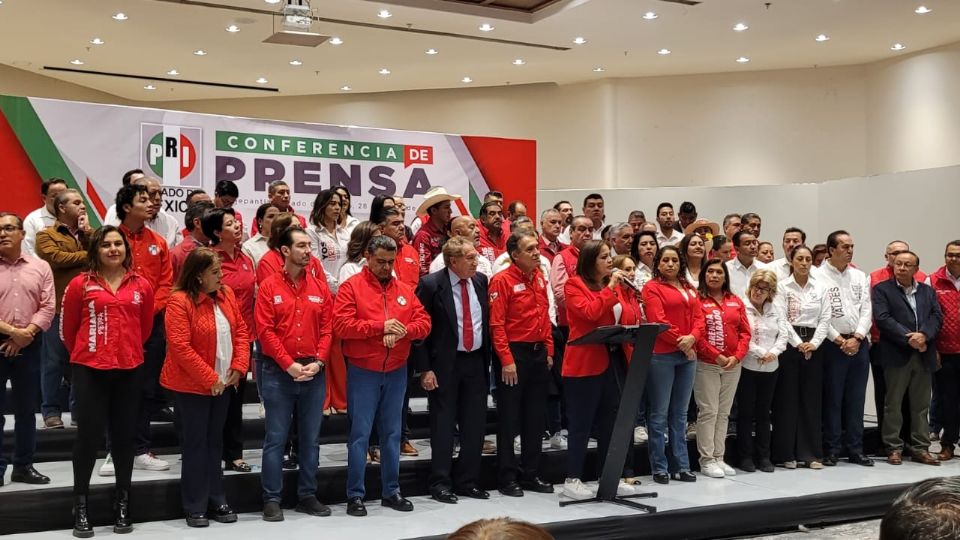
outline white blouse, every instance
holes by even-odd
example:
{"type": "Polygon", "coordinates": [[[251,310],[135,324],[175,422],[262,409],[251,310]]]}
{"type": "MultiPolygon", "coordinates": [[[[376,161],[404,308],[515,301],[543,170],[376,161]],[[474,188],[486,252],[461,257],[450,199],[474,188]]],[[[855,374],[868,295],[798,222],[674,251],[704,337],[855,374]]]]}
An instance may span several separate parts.
{"type": "Polygon", "coordinates": [[[759,372],[772,372],[778,369],[778,356],[784,352],[792,328],[783,313],[770,302],[764,303],[762,313],[754,307],[752,303],[748,302],[744,304],[751,331],[751,338],[747,353],[742,361],[743,369],[759,372]],[[774,361],[763,364],[759,364],[759,359],[767,353],[774,355],[774,361]]]}
{"type": "Polygon", "coordinates": [[[216,371],[220,378],[220,382],[225,382],[230,368],[233,352],[232,337],[232,333],[229,322],[218,305],[214,305],[214,310],[217,333],[216,362],[216,371]]]}
{"type": "Polygon", "coordinates": [[[830,312],[825,293],[821,285],[813,275],[809,276],[806,286],[801,287],[795,282],[795,277],[792,275],[778,284],[778,291],[774,301],[775,306],[785,317],[787,321],[791,326],[788,339],[789,344],[795,347],[799,346],[803,341],[792,327],[796,326],[814,329],[814,334],[810,341],[814,346],[818,348],[827,335],[830,319],[830,312]]]}

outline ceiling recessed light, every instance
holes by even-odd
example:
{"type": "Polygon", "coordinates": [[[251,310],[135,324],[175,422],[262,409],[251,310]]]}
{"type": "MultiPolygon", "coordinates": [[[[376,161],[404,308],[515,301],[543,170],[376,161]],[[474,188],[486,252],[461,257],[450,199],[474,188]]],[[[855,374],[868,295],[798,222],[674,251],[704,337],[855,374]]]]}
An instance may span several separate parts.
{"type": "Polygon", "coordinates": [[[231,24],[225,28],[226,31],[232,33],[236,33],[240,31],[240,28],[236,25],[231,24]]]}
{"type": "Polygon", "coordinates": [[[750,58],[742,56],[736,59],[736,62],[741,63],[741,64],[750,62],[750,58]]]}
{"type": "Polygon", "coordinates": [[[381,68],[378,73],[382,75],[390,75],[391,73],[391,71],[389,69],[385,68],[381,68]]]}
{"type": "Polygon", "coordinates": [[[890,47],[891,50],[896,51],[901,51],[907,48],[906,47],[905,45],[901,43],[895,43],[894,45],[890,47]]]}
{"type": "Polygon", "coordinates": [[[818,42],[824,42],[830,40],[830,37],[824,34],[820,34],[814,39],[818,42]]]}
{"type": "Polygon", "coordinates": [[[158,89],[157,88],[155,85],[149,84],[142,87],[146,90],[151,91],[158,89]]]}
{"type": "Polygon", "coordinates": [[[466,83],[468,84],[473,82],[473,79],[468,76],[465,76],[461,81],[462,83],[466,83]]]}
{"type": "Polygon", "coordinates": [[[300,66],[302,65],[302,61],[298,59],[294,59],[290,61],[289,64],[293,66],[300,66]]]}
{"type": "Polygon", "coordinates": [[[573,41],[574,44],[581,45],[586,43],[587,41],[585,38],[581,37],[576,37],[573,41]]]}
{"type": "Polygon", "coordinates": [[[349,85],[345,85],[340,88],[341,91],[349,91],[353,89],[349,86],[349,85]]]}
{"type": "Polygon", "coordinates": [[[658,14],[654,12],[650,11],[648,11],[641,17],[644,19],[649,21],[650,20],[654,20],[658,18],[658,14]]]}
{"type": "Polygon", "coordinates": [[[330,44],[335,45],[340,45],[344,43],[344,41],[339,37],[332,37],[329,41],[330,44]]]}
{"type": "Polygon", "coordinates": [[[89,41],[92,45],[102,45],[106,42],[105,41],[99,38],[94,38],[89,41]]]}
{"type": "Polygon", "coordinates": [[[268,82],[268,80],[267,79],[263,77],[258,77],[255,82],[258,84],[267,84],[268,82]]]}
{"type": "Polygon", "coordinates": [[[662,55],[668,55],[672,53],[672,51],[668,49],[664,48],[663,48],[658,51],[657,50],[657,54],[662,55]]]}
{"type": "Polygon", "coordinates": [[[741,32],[745,31],[750,27],[744,23],[740,22],[733,26],[733,30],[737,32],[741,32]]]}
{"type": "Polygon", "coordinates": [[[128,20],[128,16],[122,12],[119,12],[114,15],[111,17],[115,20],[120,21],[124,21],[128,20]]]}
{"type": "Polygon", "coordinates": [[[281,0],[265,0],[266,3],[271,4],[275,4],[273,5],[280,3],[281,0]]]}
{"type": "Polygon", "coordinates": [[[386,19],[392,17],[392,13],[389,11],[385,9],[379,11],[377,15],[379,18],[386,19]]]}
{"type": "Polygon", "coordinates": [[[495,28],[494,26],[488,23],[485,23],[481,25],[480,24],[479,29],[480,31],[489,32],[494,30],[495,28]]]}
{"type": "Polygon", "coordinates": [[[207,52],[201,49],[198,49],[193,52],[194,55],[199,56],[204,56],[208,54],[207,52]]]}
{"type": "Polygon", "coordinates": [[[177,76],[180,75],[180,71],[179,73],[176,69],[172,69],[167,72],[167,75],[173,76],[177,76]]]}
{"type": "Polygon", "coordinates": [[[82,60],[78,59],[74,59],[70,61],[71,64],[76,65],[83,65],[84,63],[82,60]]]}
{"type": "Polygon", "coordinates": [[[425,54],[430,55],[436,55],[440,52],[433,48],[432,48],[425,50],[425,54]]]}
{"type": "Polygon", "coordinates": [[[605,70],[606,69],[601,66],[598,66],[592,69],[595,72],[604,72],[605,70]]]}
{"type": "Polygon", "coordinates": [[[526,62],[522,59],[517,58],[511,63],[516,66],[520,66],[525,65],[526,62]]]}
{"type": "Polygon", "coordinates": [[[933,10],[923,5],[921,5],[915,9],[915,13],[918,14],[927,14],[933,11],[933,10]]]}

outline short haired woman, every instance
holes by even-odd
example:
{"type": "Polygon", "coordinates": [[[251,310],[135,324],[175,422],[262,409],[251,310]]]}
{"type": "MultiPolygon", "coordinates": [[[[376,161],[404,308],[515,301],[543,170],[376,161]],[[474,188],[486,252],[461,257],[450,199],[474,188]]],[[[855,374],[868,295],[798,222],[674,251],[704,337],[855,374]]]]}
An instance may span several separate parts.
{"type": "Polygon", "coordinates": [[[222,481],[223,433],[231,397],[241,377],[247,375],[250,339],[237,298],[231,288],[222,284],[221,261],[212,249],[199,247],[187,256],[166,309],[167,353],[160,379],[162,385],[173,392],[181,419],[182,468],[181,473],[181,500],[189,527],[207,527],[210,519],[223,523],[237,522],[237,516],[227,503],[222,481]]]}
{"type": "Polygon", "coordinates": [[[269,249],[267,243],[272,221],[281,211],[272,203],[268,202],[259,206],[255,215],[255,221],[258,232],[242,243],[242,249],[253,261],[255,268],[259,263],[260,259],[266,254],[269,249]]]}
{"type": "Polygon", "coordinates": [[[737,443],[740,460],[739,468],[746,472],[754,472],[758,467],[762,472],[774,473],[770,451],[771,429],[771,409],[778,375],[779,357],[786,348],[790,327],[785,315],[773,305],[777,292],[777,278],[775,273],[769,270],[757,270],[750,279],[746,292],[748,302],[745,307],[751,330],[751,337],[747,354],[743,359],[741,377],[737,390],[737,443]]]}
{"type": "Polygon", "coordinates": [[[730,289],[730,278],[725,264],[719,259],[710,259],[704,265],[700,275],[699,293],[705,321],[705,335],[696,345],[698,360],[696,370],[694,393],[698,409],[696,436],[702,474],[714,478],[736,475],[736,471],[724,461],[729,416],[741,373],[740,362],[747,352],[750,339],[750,328],[743,303],[730,289]]]}
{"type": "Polygon", "coordinates": [[[114,512],[114,532],[127,533],[132,531],[129,509],[129,494],[133,469],[136,423],[141,396],[143,346],[152,332],[154,316],[154,291],[149,282],[131,269],[132,253],[127,239],[116,226],[107,225],[92,233],[87,254],[89,271],[76,276],[65,288],[61,312],[61,338],[70,356],[77,416],[83,420],[78,425],[73,450],[74,537],[88,538],[94,535],[88,514],[89,485],[98,450],[107,425],[116,477],[114,512]],[[107,331],[107,322],[119,331],[107,331]]]}

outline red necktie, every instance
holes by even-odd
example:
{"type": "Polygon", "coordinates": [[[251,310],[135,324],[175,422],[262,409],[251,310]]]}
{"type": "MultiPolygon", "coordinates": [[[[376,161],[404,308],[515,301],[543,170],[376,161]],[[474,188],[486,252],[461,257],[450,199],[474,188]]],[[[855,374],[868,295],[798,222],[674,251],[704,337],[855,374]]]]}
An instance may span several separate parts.
{"type": "Polygon", "coordinates": [[[472,319],[469,293],[466,279],[460,279],[461,291],[461,301],[463,313],[462,317],[463,321],[463,326],[462,335],[464,348],[466,352],[470,352],[473,348],[473,340],[474,342],[472,319]]]}

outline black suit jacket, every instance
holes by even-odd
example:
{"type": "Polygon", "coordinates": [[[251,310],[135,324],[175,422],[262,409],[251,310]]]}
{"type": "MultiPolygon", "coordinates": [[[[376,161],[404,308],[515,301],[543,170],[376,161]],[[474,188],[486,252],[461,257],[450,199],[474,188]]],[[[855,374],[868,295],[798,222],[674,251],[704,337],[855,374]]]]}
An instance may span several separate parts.
{"type": "Polygon", "coordinates": [[[921,331],[927,338],[927,350],[921,355],[925,368],[931,372],[936,371],[936,338],[941,328],[943,320],[942,312],[934,290],[924,283],[918,283],[916,294],[917,314],[912,310],[903,291],[897,284],[896,279],[892,279],[878,283],[872,290],[873,316],[880,333],[880,338],[877,344],[879,362],[885,366],[901,366],[906,364],[915,350],[909,345],[906,333],[921,331]]]}
{"type": "MultiPolygon", "coordinates": [[[[413,354],[418,372],[434,371],[440,385],[452,369],[456,359],[459,330],[453,294],[460,294],[460,290],[450,286],[450,269],[445,269],[423,276],[419,281],[416,294],[432,320],[431,332],[423,342],[414,347],[413,354]]],[[[489,363],[492,352],[489,321],[488,282],[487,277],[478,272],[472,279],[482,313],[482,344],[480,349],[485,365],[489,363]]]]}

